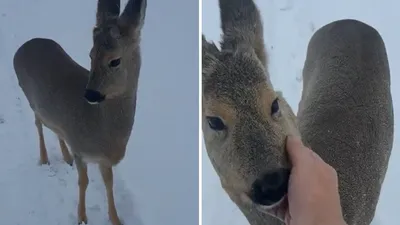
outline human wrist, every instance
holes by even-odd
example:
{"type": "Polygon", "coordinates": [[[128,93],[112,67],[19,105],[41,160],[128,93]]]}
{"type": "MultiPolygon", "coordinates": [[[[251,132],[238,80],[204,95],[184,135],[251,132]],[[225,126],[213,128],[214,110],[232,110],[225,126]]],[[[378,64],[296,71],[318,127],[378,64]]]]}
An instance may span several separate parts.
{"type": "Polygon", "coordinates": [[[290,223],[292,224],[297,225],[347,225],[343,218],[335,219],[319,219],[313,218],[315,219],[302,219],[298,220],[294,223],[290,223]]]}
{"type": "Polygon", "coordinates": [[[317,225],[347,225],[347,224],[344,220],[343,218],[339,219],[338,219],[334,221],[328,221],[320,223],[314,224],[317,225]]]}

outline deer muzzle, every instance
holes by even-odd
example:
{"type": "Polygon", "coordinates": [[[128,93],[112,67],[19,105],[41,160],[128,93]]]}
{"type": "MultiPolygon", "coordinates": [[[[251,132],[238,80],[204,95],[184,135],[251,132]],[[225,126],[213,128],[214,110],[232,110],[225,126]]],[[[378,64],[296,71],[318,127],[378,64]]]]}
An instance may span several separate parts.
{"type": "Polygon", "coordinates": [[[98,91],[97,91],[90,89],[86,89],[84,94],[84,98],[86,99],[89,104],[98,104],[103,101],[105,100],[105,95],[102,94],[98,91]]]}

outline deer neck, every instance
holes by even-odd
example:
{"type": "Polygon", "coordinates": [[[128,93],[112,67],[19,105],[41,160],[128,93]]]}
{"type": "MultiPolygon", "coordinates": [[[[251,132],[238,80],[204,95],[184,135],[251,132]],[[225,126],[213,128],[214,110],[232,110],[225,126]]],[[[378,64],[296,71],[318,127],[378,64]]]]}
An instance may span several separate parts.
{"type": "Polygon", "coordinates": [[[120,97],[115,98],[107,100],[95,106],[97,108],[92,108],[91,113],[86,116],[88,116],[87,120],[93,121],[89,123],[92,128],[89,130],[96,130],[97,134],[106,142],[111,143],[118,143],[119,146],[126,146],[130,136],[134,122],[135,113],[136,107],[136,94],[130,97],[126,96],[124,98],[120,97]]]}
{"type": "Polygon", "coordinates": [[[114,136],[122,136],[127,141],[130,135],[134,120],[136,108],[137,91],[138,81],[140,66],[136,60],[134,68],[128,68],[129,78],[126,83],[126,87],[125,91],[121,94],[112,98],[113,99],[108,99],[98,105],[97,114],[102,122],[101,128],[107,132],[112,129],[114,136]]]}

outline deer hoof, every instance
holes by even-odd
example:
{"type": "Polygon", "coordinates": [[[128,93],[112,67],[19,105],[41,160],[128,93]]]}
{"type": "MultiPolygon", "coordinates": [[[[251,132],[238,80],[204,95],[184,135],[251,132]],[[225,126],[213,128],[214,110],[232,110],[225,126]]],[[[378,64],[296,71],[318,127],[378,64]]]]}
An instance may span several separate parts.
{"type": "Polygon", "coordinates": [[[38,163],[40,165],[49,165],[50,164],[48,160],[49,159],[40,159],[38,163]]]}
{"type": "Polygon", "coordinates": [[[88,221],[86,215],[82,216],[79,216],[82,218],[79,218],[78,223],[78,225],[83,225],[88,224],[88,221]]]}
{"type": "Polygon", "coordinates": [[[73,159],[64,159],[64,160],[68,165],[73,166],[73,159]]]}

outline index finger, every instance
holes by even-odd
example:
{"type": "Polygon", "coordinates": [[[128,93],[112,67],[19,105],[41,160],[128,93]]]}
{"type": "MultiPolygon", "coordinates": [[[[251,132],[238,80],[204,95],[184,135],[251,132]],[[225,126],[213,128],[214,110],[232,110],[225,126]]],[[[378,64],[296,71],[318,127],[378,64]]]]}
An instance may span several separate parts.
{"type": "Polygon", "coordinates": [[[309,152],[310,150],[304,146],[300,138],[301,137],[292,136],[288,136],[286,142],[286,149],[288,153],[289,158],[293,166],[294,167],[302,163],[304,163],[304,161],[308,161],[308,160],[310,156],[309,152]]]}

